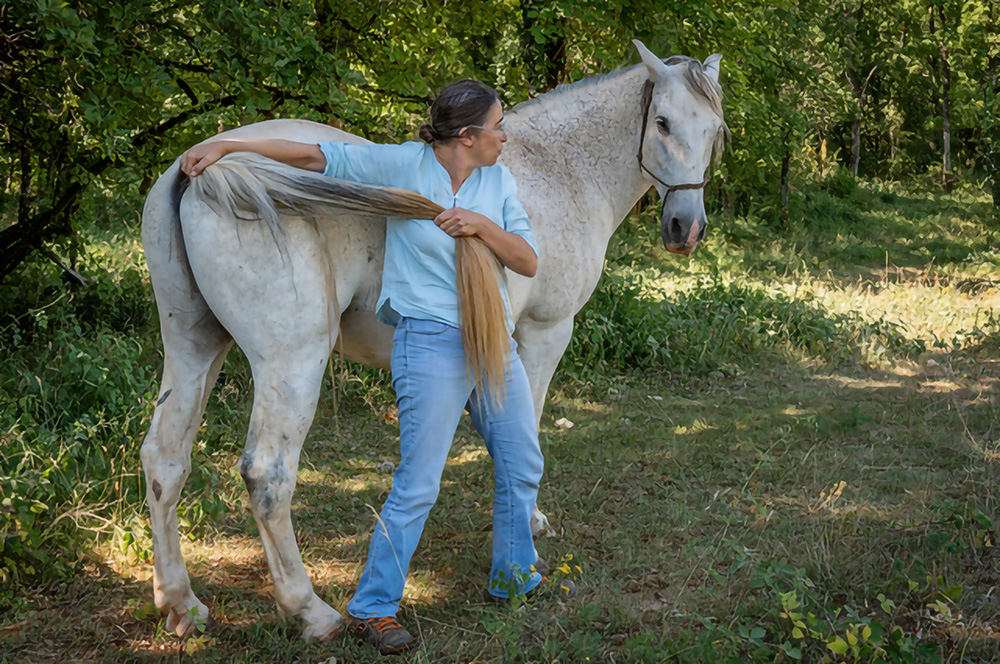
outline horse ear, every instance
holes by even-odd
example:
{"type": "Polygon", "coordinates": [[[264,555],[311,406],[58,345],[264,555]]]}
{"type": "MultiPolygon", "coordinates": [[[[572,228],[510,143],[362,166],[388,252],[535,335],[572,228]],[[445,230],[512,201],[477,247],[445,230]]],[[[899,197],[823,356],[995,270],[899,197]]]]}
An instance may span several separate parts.
{"type": "Polygon", "coordinates": [[[720,70],[720,63],[723,57],[722,54],[715,53],[709,56],[703,61],[703,68],[708,75],[717,83],[719,78],[720,70]]]}
{"type": "Polygon", "coordinates": [[[639,40],[633,40],[633,43],[639,52],[643,62],[646,66],[651,80],[655,83],[661,80],[667,73],[667,67],[662,60],[654,54],[639,40]]]}

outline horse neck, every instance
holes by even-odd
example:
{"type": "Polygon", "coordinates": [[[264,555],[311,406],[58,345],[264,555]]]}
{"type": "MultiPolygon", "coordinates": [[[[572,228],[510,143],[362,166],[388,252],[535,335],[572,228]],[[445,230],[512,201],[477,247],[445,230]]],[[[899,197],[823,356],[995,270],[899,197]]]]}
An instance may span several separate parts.
{"type": "Polygon", "coordinates": [[[517,107],[508,116],[514,138],[504,151],[507,163],[519,162],[544,179],[547,186],[562,185],[562,190],[572,193],[577,209],[590,211],[611,209],[613,219],[607,219],[605,215],[584,215],[587,221],[597,224],[610,236],[650,186],[641,173],[636,156],[643,113],[642,85],[647,76],[645,67],[639,65],[563,87],[517,107]]]}

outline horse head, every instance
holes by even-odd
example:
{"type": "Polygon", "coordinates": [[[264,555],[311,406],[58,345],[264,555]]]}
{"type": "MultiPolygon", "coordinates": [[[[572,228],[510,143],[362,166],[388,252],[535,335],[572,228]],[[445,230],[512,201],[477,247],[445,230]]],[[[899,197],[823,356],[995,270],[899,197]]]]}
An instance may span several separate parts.
{"type": "Polygon", "coordinates": [[[643,130],[640,136],[639,162],[644,175],[656,186],[662,201],[661,235],[667,251],[689,255],[704,235],[707,223],[703,194],[713,156],[719,155],[728,131],[725,123],[721,104],[722,92],[718,82],[721,54],[710,55],[703,63],[691,58],[676,55],[662,61],[636,39],[635,44],[648,71],[649,81],[645,88],[643,130]]]}

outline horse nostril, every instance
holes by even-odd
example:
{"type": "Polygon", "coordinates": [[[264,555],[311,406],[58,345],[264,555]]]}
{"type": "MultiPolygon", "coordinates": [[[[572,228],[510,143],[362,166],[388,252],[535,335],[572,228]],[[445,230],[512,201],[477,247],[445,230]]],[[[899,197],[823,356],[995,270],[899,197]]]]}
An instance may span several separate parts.
{"type": "Polygon", "coordinates": [[[702,225],[698,235],[698,239],[699,243],[704,237],[706,232],[707,227],[707,223],[702,225]]]}
{"type": "Polygon", "coordinates": [[[671,218],[668,228],[668,233],[672,241],[677,244],[681,243],[685,240],[679,217],[676,216],[671,218]]]}

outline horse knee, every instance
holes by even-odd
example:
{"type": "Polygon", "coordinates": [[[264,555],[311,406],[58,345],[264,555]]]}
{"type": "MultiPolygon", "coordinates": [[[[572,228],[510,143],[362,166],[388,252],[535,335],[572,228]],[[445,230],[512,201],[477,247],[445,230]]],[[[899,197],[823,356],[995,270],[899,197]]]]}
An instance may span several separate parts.
{"type": "Polygon", "coordinates": [[[179,499],[181,490],[191,469],[190,458],[176,451],[165,449],[154,436],[147,435],[140,451],[140,456],[147,482],[147,500],[151,506],[155,504],[174,505],[179,499]]]}

